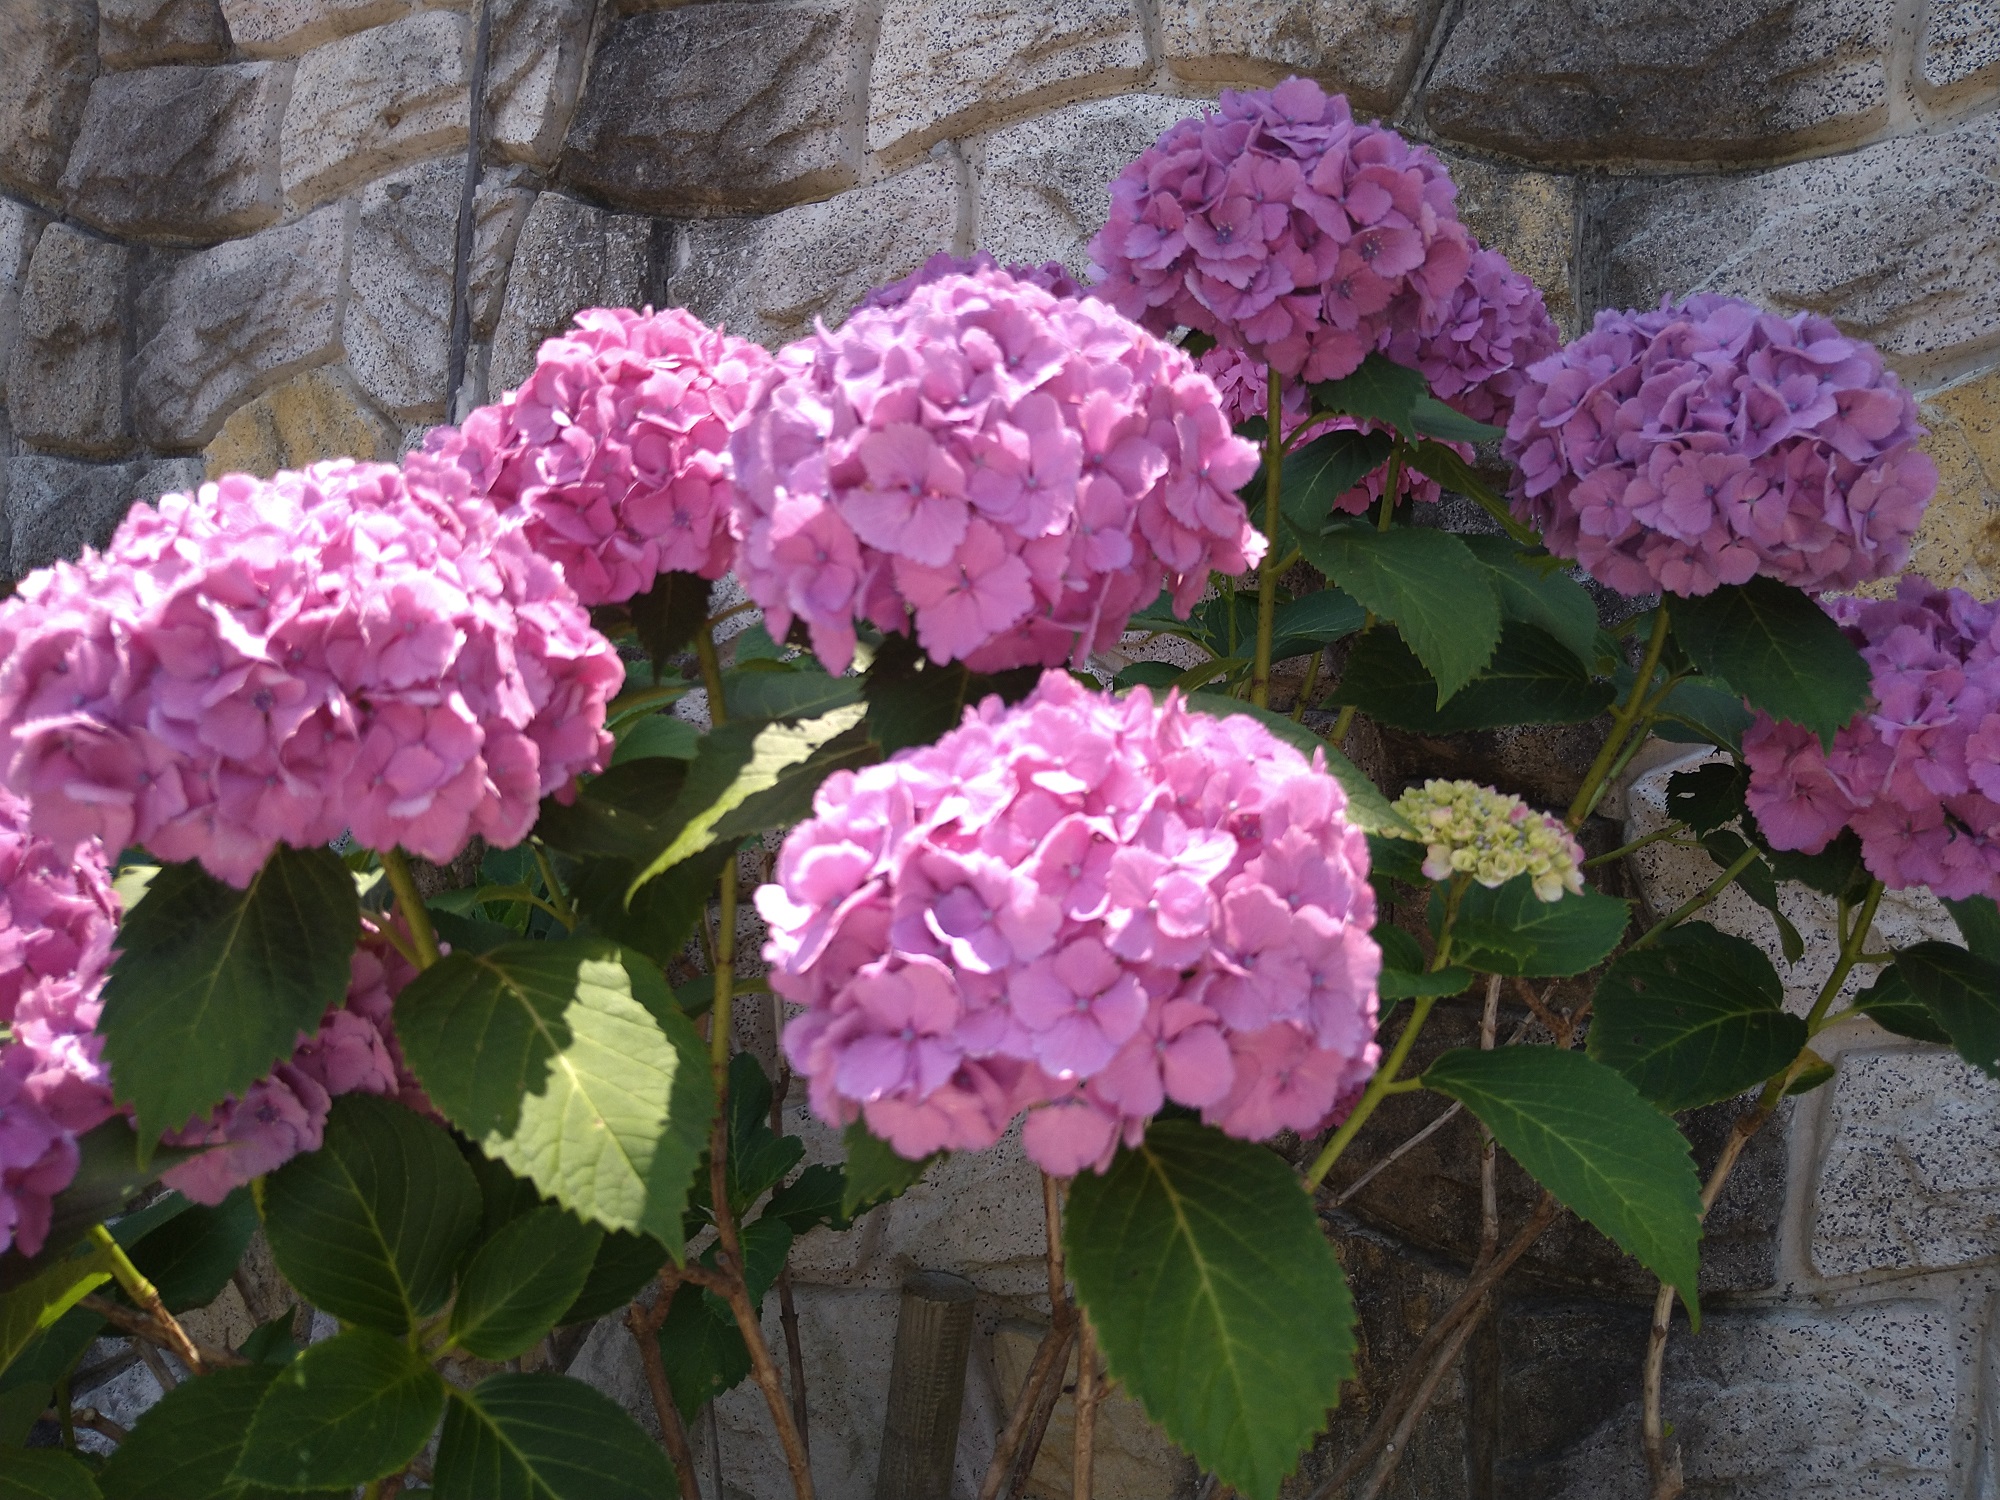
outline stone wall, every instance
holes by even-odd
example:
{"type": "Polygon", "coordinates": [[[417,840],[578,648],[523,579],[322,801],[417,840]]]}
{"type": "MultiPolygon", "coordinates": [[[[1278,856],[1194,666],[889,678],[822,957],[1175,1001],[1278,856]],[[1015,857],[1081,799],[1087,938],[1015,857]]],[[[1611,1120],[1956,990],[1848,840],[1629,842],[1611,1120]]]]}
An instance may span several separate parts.
{"type": "MultiPolygon", "coordinates": [[[[1992,597],[2000,583],[2000,0],[708,0],[0,0],[0,577],[103,539],[130,502],[229,469],[267,470],[338,454],[387,457],[528,371],[537,345],[584,305],[677,303],[775,345],[944,248],[1081,265],[1112,174],[1163,128],[1221,90],[1307,71],[1436,146],[1452,166],[1473,229],[1536,279],[1571,332],[1596,309],[1707,287],[1825,313],[1880,343],[1923,398],[1945,486],[1916,548],[1919,567],[1992,597]]],[[[1695,1497],[1986,1500],[1999,1496],[2000,1092],[1946,1055],[1854,1024],[1832,1034],[1842,1073],[1759,1139],[1711,1221],[1708,1324],[1673,1345],[1668,1398],[1695,1497]]],[[[1617,1500],[1642,1493],[1634,1406],[1649,1287],[1594,1234],[1560,1226],[1525,1263],[1418,1433],[1390,1495],[1428,1500],[1617,1500]]],[[[871,1493],[899,1279],[914,1265],[964,1272],[982,1293],[955,1494],[971,1495],[1032,1330],[1040,1271],[1039,1192],[1017,1150],[951,1164],[847,1234],[805,1241],[797,1260],[818,1472],[830,1500],[871,1493]]],[[[1471,1138],[1459,1121],[1331,1211],[1364,1303],[1363,1374],[1335,1420],[1335,1445],[1364,1426],[1381,1383],[1455,1289],[1477,1233],[1471,1138]]],[[[1125,1405],[1109,1412],[1105,1493],[1150,1500],[1192,1494],[1198,1477],[1125,1405]]],[[[729,1493],[778,1500],[784,1483],[749,1388],[718,1403],[729,1493]]],[[[601,1328],[575,1366],[649,1415],[622,1330],[601,1328]]],[[[1650,905],[1669,906],[1698,874],[1663,859],[1634,872],[1650,905]]],[[[1387,1150],[1436,1107],[1394,1100],[1360,1152],[1387,1150]]],[[[1635,780],[1625,810],[1636,830],[1658,815],[1659,769],[1635,780]]],[[[1909,906],[1883,921],[1940,931],[1941,912],[1909,906]]],[[[1728,1107],[1693,1124],[1712,1154],[1728,1107]]],[[[1059,1464],[1044,1461],[1038,1492],[1067,1494],[1059,1464]]],[[[1767,919],[1747,905],[1728,919],[1761,939],[1767,919]]],[[[834,1143],[795,1106],[795,1124],[827,1155],[834,1143]]],[[[1518,1219],[1529,1188],[1509,1179],[1509,1213],[1518,1219]]]]}

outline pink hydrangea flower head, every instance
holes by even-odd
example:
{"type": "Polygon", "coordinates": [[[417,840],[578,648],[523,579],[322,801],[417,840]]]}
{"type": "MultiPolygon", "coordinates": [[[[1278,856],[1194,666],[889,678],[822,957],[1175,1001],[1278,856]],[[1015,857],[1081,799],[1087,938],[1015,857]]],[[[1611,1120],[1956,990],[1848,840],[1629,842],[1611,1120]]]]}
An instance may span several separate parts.
{"type": "Polygon", "coordinates": [[[1163,333],[1181,325],[1207,333],[1295,380],[1322,381],[1346,376],[1400,324],[1429,337],[1442,329],[1452,295],[1470,267],[1473,242],[1456,215],[1455,188],[1435,157],[1382,125],[1354,123],[1346,99],[1296,76],[1266,91],[1223,93],[1215,112],[1177,123],[1112,182],[1109,220],[1090,245],[1098,293],[1129,316],[1163,333]]]}
{"type": "Polygon", "coordinates": [[[917,288],[947,276],[1001,271],[1018,281],[1040,287],[1057,298],[1068,299],[1086,295],[1087,289],[1058,261],[1050,260],[1039,265],[1009,264],[1003,267],[988,252],[979,251],[963,258],[946,252],[935,253],[910,275],[877,288],[864,297],[858,308],[892,308],[903,304],[917,288]]]}
{"type": "Polygon", "coordinates": [[[1761,574],[1812,591],[1849,588],[1898,573],[1937,481],[1935,466],[1920,450],[1916,403],[1871,344],[1844,336],[1831,321],[1809,312],[1781,318],[1729,297],[1703,293],[1649,312],[1601,311],[1590,333],[1530,367],[1516,397],[1502,451],[1517,469],[1514,513],[1541,529],[1551,552],[1578,559],[1601,582],[1631,596],[1662,590],[1690,597],[1761,574]]]}
{"type": "Polygon", "coordinates": [[[995,269],[924,280],[895,305],[860,310],[837,331],[822,330],[786,349],[731,444],[738,480],[739,577],[779,638],[801,619],[828,668],[844,671],[854,653],[856,620],[915,637],[935,662],[964,661],[979,671],[1057,662],[1114,644],[1129,617],[1169,586],[1184,613],[1199,599],[1211,571],[1243,573],[1265,548],[1234,491],[1255,471],[1255,450],[1231,433],[1214,387],[1183,354],[1093,299],[1065,300],[995,269]]]}
{"type": "Polygon", "coordinates": [[[1892,601],[1843,599],[1826,604],[1870,666],[1873,705],[1838,733],[1829,752],[1808,730],[1761,715],[1744,738],[1744,758],[1751,772],[1747,802],[1773,847],[1818,853],[1847,826],[1858,834],[1868,869],[1892,889],[1924,885],[1946,898],[2000,897],[2000,638],[2000,611],[1957,589],[1939,589],[1917,575],[1906,575],[1892,601]]]}
{"type": "Polygon", "coordinates": [[[745,417],[751,391],[772,361],[761,347],[704,325],[679,308],[642,312],[600,308],[578,313],[573,330],[541,345],[535,370],[521,387],[475,413],[458,429],[436,429],[426,447],[464,468],[479,492],[501,509],[525,512],[527,537],[536,550],[554,561],[584,605],[622,602],[648,590],[659,575],[677,570],[717,579],[730,568],[736,547],[730,528],[729,436],[745,417]]]}
{"type": "Polygon", "coordinates": [[[1024,1109],[1027,1153],[1052,1174],[1099,1169],[1170,1099],[1247,1138],[1317,1125],[1363,1084],[1374,1066],[1378,951],[1364,837],[1345,817],[1345,795],[1326,771],[1246,717],[1212,718],[1139,689],[1122,699],[1089,690],[1056,670],[1014,708],[989,697],[941,740],[823,784],[812,817],[791,832],[757,904],[770,929],[765,952],[776,992],[804,1008],[783,1038],[818,1115],[836,1125],[860,1118],[905,1156],[990,1146],[1024,1109]]]}

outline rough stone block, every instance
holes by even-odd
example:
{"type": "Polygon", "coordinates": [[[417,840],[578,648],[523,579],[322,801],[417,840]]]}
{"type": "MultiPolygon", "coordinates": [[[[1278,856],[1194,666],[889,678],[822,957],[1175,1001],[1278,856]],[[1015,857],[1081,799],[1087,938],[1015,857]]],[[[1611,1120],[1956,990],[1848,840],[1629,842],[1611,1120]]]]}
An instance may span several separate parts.
{"type": "Polygon", "coordinates": [[[1140,18],[1131,0],[887,0],[869,75],[867,144],[870,150],[905,156],[943,135],[980,128],[1039,104],[1111,91],[1136,81],[1148,66],[1140,18]]]}
{"type": "Polygon", "coordinates": [[[338,203],[298,221],[187,256],[143,291],[138,304],[138,348],[134,363],[134,408],[141,434],[156,447],[193,449],[208,442],[232,408],[298,370],[337,359],[351,207],[338,203]]]}
{"type": "Polygon", "coordinates": [[[216,0],[98,0],[99,25],[98,54],[104,69],[126,69],[172,63],[222,62],[230,55],[231,39],[216,0]]]}
{"type": "Polygon", "coordinates": [[[2000,280],[1985,271],[2000,257],[2000,177],[1992,169],[2000,144],[2000,117],[1989,115],[1950,132],[1891,140],[1847,155],[1803,162],[1745,176],[1601,185],[1586,191],[1587,264],[1602,267],[1597,305],[1652,306],[1663,293],[1714,290],[1746,296],[1785,313],[1809,308],[1835,318],[1846,331],[1876,341],[1908,377],[1921,380],[1928,369],[1959,367],[1980,352],[2000,346],[2000,280]]]}
{"type": "Polygon", "coordinates": [[[1897,10],[1885,0],[1806,0],[1779,6],[1764,0],[1609,0],[1471,0],[1454,27],[1422,96],[1426,118],[1442,138],[1551,162],[1642,160],[1692,161],[1773,159],[1808,148],[1856,142],[1888,120],[1887,58],[1897,10]]]}
{"type": "Polygon", "coordinates": [[[515,387],[531,373],[540,343],[567,329],[576,311],[593,306],[638,306],[645,298],[649,275],[652,226],[644,218],[608,213],[557,193],[543,193],[536,199],[520,229],[492,347],[487,386],[494,391],[515,387]]]}
{"type": "Polygon", "coordinates": [[[1984,600],[2000,596],[2000,371],[1992,371],[1933,394],[1922,403],[1920,412],[1931,433],[1921,444],[1938,465],[1941,483],[1912,545],[1910,568],[1940,583],[1963,587],[1984,600]]]}
{"type": "Polygon", "coordinates": [[[235,46],[244,55],[256,57],[292,55],[361,30],[398,19],[411,11],[411,0],[219,0],[235,46]]]}
{"type": "Polygon", "coordinates": [[[491,149],[501,157],[545,168],[554,165],[580,92],[594,6],[591,0],[497,0],[493,8],[483,110],[484,134],[491,149]]]}
{"type": "Polygon", "coordinates": [[[975,243],[1005,263],[1059,260],[1080,274],[1088,264],[1088,243],[1109,214],[1109,181],[1172,125],[1201,111],[1199,101],[1139,94],[1069,106],[990,135],[973,152],[977,205],[975,243]]]}
{"type": "Polygon", "coordinates": [[[103,546],[133,503],[171,491],[188,491],[202,481],[200,460],[191,458],[161,459],[97,465],[53,456],[27,455],[7,459],[6,501],[10,535],[6,572],[14,578],[59,559],[74,559],[85,546],[103,546]]]}
{"type": "Polygon", "coordinates": [[[283,128],[282,175],[285,194],[296,206],[307,206],[395,165],[463,146],[469,124],[468,24],[462,14],[433,10],[317,48],[300,58],[283,128]]]}
{"type": "Polygon", "coordinates": [[[1954,105],[1991,92],[2000,82],[2000,17],[1996,17],[1989,0],[1931,0],[1926,8],[1917,75],[1918,89],[1934,107],[1954,105]]]}
{"type": "Polygon", "coordinates": [[[1538,172],[1515,171],[1445,153],[1444,160],[1458,188],[1458,214],[1482,245],[1498,250],[1539,288],[1551,314],[1568,334],[1577,332],[1579,324],[1573,289],[1576,200],[1574,178],[1538,172]]]}
{"type": "Polygon", "coordinates": [[[27,206],[11,199],[0,198],[0,405],[4,405],[7,396],[6,371],[19,331],[20,294],[44,223],[43,217],[27,206]]]}
{"type": "Polygon", "coordinates": [[[291,67],[287,63],[253,63],[219,67],[172,65],[104,75],[93,84],[84,121],[61,182],[70,210],[79,218],[117,234],[146,238],[209,241],[244,234],[276,221],[282,206],[278,176],[279,140],[291,67]]]}
{"type": "Polygon", "coordinates": [[[232,471],[267,477],[281,469],[298,469],[315,462],[342,457],[387,461],[398,457],[401,431],[371,411],[349,376],[337,366],[322,366],[304,372],[234,410],[202,453],[205,477],[212,480],[232,471]]]}
{"type": "Polygon", "coordinates": [[[20,336],[11,354],[8,381],[12,424],[18,439],[40,448],[93,457],[115,456],[131,446],[124,405],[122,324],[132,253],[128,248],[91,237],[58,223],[42,232],[21,291],[20,336]]]}
{"type": "Polygon", "coordinates": [[[1393,111],[1408,87],[1441,7],[1433,0],[1368,0],[1358,4],[1332,0],[1161,0],[1160,29],[1168,67],[1177,75],[1200,84],[1266,85],[1293,73],[1314,76],[1332,90],[1348,93],[1358,111],[1393,111]]]}
{"type": "Polygon", "coordinates": [[[761,219],[700,222],[684,226],[667,285],[667,300],[741,335],[773,346],[804,334],[817,316],[836,324],[872,288],[910,272],[936,251],[952,248],[958,222],[957,170],[950,160],[934,159],[903,173],[823,202],[796,207],[761,219]]]}
{"type": "Polygon", "coordinates": [[[41,200],[52,197],[85,108],[89,87],[98,67],[96,7],[71,0],[10,0],[0,11],[0,186],[41,200]]]}
{"type": "Polygon", "coordinates": [[[812,0],[795,6],[715,2],[632,16],[615,25],[600,44],[563,153],[563,180],[618,207],[689,216],[761,212],[839,192],[857,180],[846,133],[850,109],[849,54],[853,45],[851,11],[833,0],[812,0]]]}

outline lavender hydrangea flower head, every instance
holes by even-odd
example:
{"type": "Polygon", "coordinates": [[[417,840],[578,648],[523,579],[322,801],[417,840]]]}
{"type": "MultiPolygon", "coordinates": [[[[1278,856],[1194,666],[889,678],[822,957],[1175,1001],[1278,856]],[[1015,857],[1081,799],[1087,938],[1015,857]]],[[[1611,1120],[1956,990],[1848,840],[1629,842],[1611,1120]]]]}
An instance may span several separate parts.
{"type": "Polygon", "coordinates": [[[1235,493],[1256,468],[1255,449],[1231,433],[1214,386],[1179,352],[1093,299],[1064,300],[995,270],[928,281],[894,307],[867,309],[786,349],[732,448],[738,481],[739,576],[779,638],[800,618],[828,669],[845,670],[855,650],[855,620],[914,636],[934,662],[964,661],[978,671],[1057,661],[1114,644],[1130,615],[1170,586],[1183,613],[1201,596],[1211,571],[1245,572],[1265,549],[1235,493]]]}
{"type": "Polygon", "coordinates": [[[1899,572],[1937,480],[1935,466],[1915,445],[1921,435],[1915,403],[1870,344],[1843,336],[1831,321],[1806,312],[1782,319],[1734,298],[1704,293],[1650,312],[1601,312],[1591,332],[1530,369],[1507,429],[1503,452],[1518,468],[1514,512],[1541,529],[1550,551],[1579,560],[1600,581],[1621,592],[1697,595],[1762,574],[1808,590],[1847,588],[1899,572]]]}
{"type": "Polygon", "coordinates": [[[1174,125],[1112,182],[1109,220],[1090,245],[1101,294],[1129,316],[1163,332],[1180,325],[1200,330],[1295,379],[1316,382],[1344,377],[1399,324],[1430,336],[1442,326],[1450,297],[1471,265],[1471,239],[1455,214],[1455,188],[1434,156],[1381,125],[1354,123],[1344,96],[1329,96],[1312,80],[1291,78],[1267,91],[1223,93],[1215,112],[1174,125]]]}
{"type": "Polygon", "coordinates": [[[1558,351],[1562,339],[1538,288],[1498,252],[1475,245],[1467,273],[1450,295],[1436,331],[1424,333],[1415,325],[1398,325],[1389,331],[1378,348],[1392,360],[1423,372],[1436,398],[1476,421],[1504,427],[1510,419],[1530,367],[1558,351]]]}
{"type": "Polygon", "coordinates": [[[1347,821],[1339,783],[1249,718],[1212,718],[1138,688],[1122,699],[1086,690],[1066,673],[1048,672],[1030,698],[1011,708],[990,697],[941,740],[857,773],[837,772],[817,793],[814,817],[792,831],[756,904],[771,929],[765,952],[775,990],[806,1011],[787,1026],[784,1043],[820,1117],[838,1125],[860,1118],[904,1156],[990,1146],[1024,1108],[1027,1153],[1057,1176],[1104,1165],[1171,1098],[1246,1139],[1315,1127],[1357,1094],[1375,1065],[1377,949],[1365,837],[1347,821]]]}
{"type": "Polygon", "coordinates": [[[963,258],[946,252],[934,253],[911,275],[872,290],[859,304],[859,308],[893,308],[905,302],[916,289],[947,276],[1002,272],[1017,281],[1037,286],[1058,298],[1069,299],[1087,295],[1087,289],[1058,261],[1051,260],[1038,265],[1010,264],[1003,267],[987,252],[977,251],[963,258]]]}

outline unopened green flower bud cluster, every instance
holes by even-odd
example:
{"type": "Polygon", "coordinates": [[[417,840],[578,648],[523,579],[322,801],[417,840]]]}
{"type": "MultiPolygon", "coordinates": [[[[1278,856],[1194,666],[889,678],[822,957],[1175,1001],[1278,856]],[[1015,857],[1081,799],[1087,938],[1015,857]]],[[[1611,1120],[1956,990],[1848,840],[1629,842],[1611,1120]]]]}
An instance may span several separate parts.
{"type": "Polygon", "coordinates": [[[1556,901],[1566,892],[1581,893],[1584,851],[1561,822],[1528,806],[1519,798],[1467,780],[1432,780],[1401,794],[1394,808],[1420,834],[1410,835],[1388,830],[1400,837],[1419,837],[1428,846],[1423,872],[1431,880],[1445,880],[1456,874],[1468,874],[1486,887],[1497,887],[1522,874],[1531,876],[1536,897],[1545,902],[1556,901]]]}

